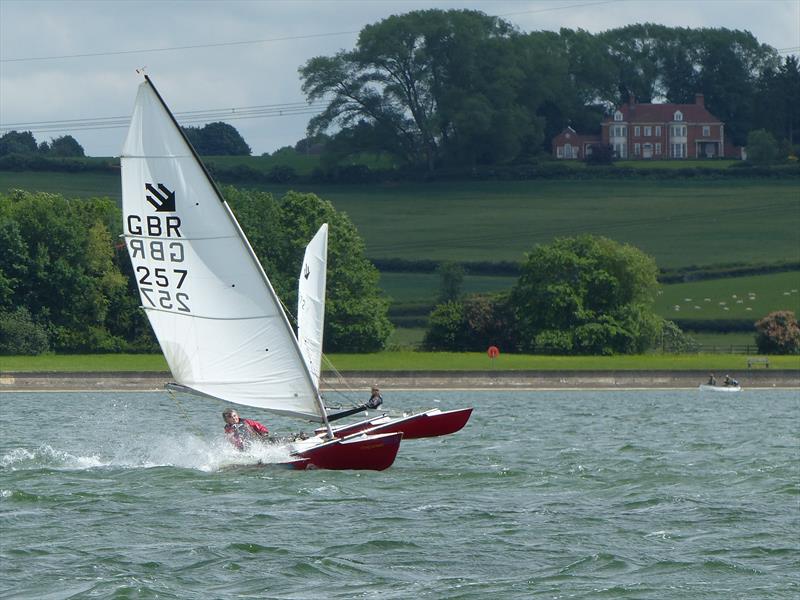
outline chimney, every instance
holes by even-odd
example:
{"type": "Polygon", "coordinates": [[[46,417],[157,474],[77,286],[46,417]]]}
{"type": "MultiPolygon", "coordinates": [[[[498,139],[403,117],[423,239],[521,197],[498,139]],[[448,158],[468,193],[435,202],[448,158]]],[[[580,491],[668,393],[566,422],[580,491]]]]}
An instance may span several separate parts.
{"type": "Polygon", "coordinates": [[[704,96],[702,93],[699,93],[695,94],[695,104],[704,107],[704,96]]]}
{"type": "Polygon", "coordinates": [[[629,93],[629,104],[630,106],[634,106],[636,104],[636,100],[634,95],[633,93],[629,93]]]}

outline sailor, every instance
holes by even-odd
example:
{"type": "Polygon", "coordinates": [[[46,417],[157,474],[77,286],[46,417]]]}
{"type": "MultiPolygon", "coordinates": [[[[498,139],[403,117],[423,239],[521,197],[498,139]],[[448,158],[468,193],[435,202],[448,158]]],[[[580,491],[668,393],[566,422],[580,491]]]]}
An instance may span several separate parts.
{"type": "Polygon", "coordinates": [[[267,438],[269,433],[266,427],[257,421],[249,419],[241,419],[237,411],[231,408],[226,408],[222,414],[226,424],[224,428],[226,436],[232,445],[238,450],[242,451],[251,445],[254,440],[267,438]]]}
{"type": "Polygon", "coordinates": [[[378,385],[374,385],[371,390],[371,396],[366,405],[367,408],[374,409],[378,408],[383,402],[378,385]]]}
{"type": "Polygon", "coordinates": [[[736,386],[738,385],[738,381],[732,378],[728,375],[726,375],[724,381],[724,385],[727,386],[736,386]]]}
{"type": "Polygon", "coordinates": [[[708,384],[713,386],[716,385],[716,379],[713,373],[711,373],[709,377],[708,384]]]}

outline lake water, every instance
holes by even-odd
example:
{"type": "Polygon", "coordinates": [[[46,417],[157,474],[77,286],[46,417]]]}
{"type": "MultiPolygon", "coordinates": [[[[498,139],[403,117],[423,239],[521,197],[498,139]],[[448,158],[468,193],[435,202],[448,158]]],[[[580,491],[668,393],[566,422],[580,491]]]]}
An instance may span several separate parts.
{"type": "MultiPolygon", "coordinates": [[[[476,407],[467,428],[450,437],[403,441],[395,464],[385,472],[291,471],[272,466],[248,467],[255,457],[236,455],[222,439],[221,405],[184,396],[179,405],[162,393],[4,393],[0,399],[0,588],[1,598],[287,598],[452,599],[603,598],[800,598],[800,393],[796,390],[747,390],[737,395],[702,395],[696,390],[587,392],[388,392],[385,405],[394,409],[476,407]]],[[[243,408],[242,413],[286,434],[299,428],[294,421],[243,408]]]]}

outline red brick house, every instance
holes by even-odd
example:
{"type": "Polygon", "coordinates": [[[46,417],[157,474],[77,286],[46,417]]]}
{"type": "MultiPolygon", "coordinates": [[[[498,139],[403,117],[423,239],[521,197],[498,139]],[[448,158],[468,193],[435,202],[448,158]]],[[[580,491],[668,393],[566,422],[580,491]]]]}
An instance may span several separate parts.
{"type": "Polygon", "coordinates": [[[569,126],[554,138],[552,143],[554,156],[559,159],[574,159],[583,160],[589,152],[589,146],[600,143],[600,137],[596,135],[585,135],[577,134],[575,130],[570,127],[569,126]]]}
{"type": "Polygon", "coordinates": [[[734,154],[735,148],[726,145],[723,123],[705,108],[703,94],[696,94],[695,104],[662,104],[636,103],[633,96],[628,104],[617,107],[601,124],[601,136],[580,135],[568,127],[553,139],[553,155],[560,159],[575,158],[584,160],[588,148],[593,144],[601,143],[611,145],[617,158],[650,160],[696,158],[715,158],[734,154]]]}

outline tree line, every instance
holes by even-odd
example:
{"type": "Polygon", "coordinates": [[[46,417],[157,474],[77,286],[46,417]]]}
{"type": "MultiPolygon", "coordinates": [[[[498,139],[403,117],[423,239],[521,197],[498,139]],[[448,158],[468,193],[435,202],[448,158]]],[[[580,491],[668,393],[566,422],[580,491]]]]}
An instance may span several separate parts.
{"type": "MultiPolygon", "coordinates": [[[[556,239],[552,244],[536,246],[520,266],[518,280],[509,293],[462,297],[459,291],[464,272],[460,265],[444,264],[439,269],[443,284],[440,302],[431,315],[424,343],[429,350],[484,350],[490,343],[512,352],[571,354],[631,354],[655,348],[684,352],[692,347],[677,325],[656,315],[653,306],[658,270],[653,259],[636,248],[597,236],[556,239]]],[[[108,198],[69,200],[59,195],[15,190],[0,199],[0,354],[131,352],[158,352],[158,347],[141,306],[132,268],[121,234],[121,210],[108,198]]],[[[347,216],[316,195],[290,192],[278,200],[268,193],[227,187],[222,190],[290,316],[297,303],[297,282],[305,246],[322,223],[329,223],[329,258],[325,329],[325,352],[369,352],[384,349],[392,331],[387,302],[379,290],[377,268],[366,259],[364,242],[347,216]]],[[[781,314],[758,322],[766,349],[800,353],[800,332],[793,314],[781,314]]]]}
{"type": "MultiPolygon", "coordinates": [[[[583,133],[598,133],[603,116],[632,96],[640,102],[694,103],[695,93],[703,93],[708,110],[726,124],[726,138],[737,145],[748,145],[748,133],[761,130],[770,138],[750,140],[758,148],[775,149],[770,161],[800,152],[800,64],[796,56],[781,57],[775,48],[759,42],[750,32],[720,28],[681,28],[648,23],[631,25],[595,34],[580,29],[522,32],[505,20],[476,11],[430,9],[393,16],[362,28],[355,47],[329,56],[314,57],[298,68],[303,90],[309,101],[326,100],[326,110],[309,120],[307,137],[297,142],[295,151],[322,153],[325,164],[333,165],[367,152],[389,157],[396,168],[411,167],[432,171],[530,163],[534,157],[549,154],[551,139],[568,125],[583,133]]],[[[233,126],[218,121],[201,127],[184,127],[184,133],[202,156],[251,155],[251,148],[233,126]]],[[[70,135],[38,144],[30,132],[9,132],[0,138],[0,157],[10,154],[48,154],[52,156],[83,156],[83,149],[70,135]]]]}
{"type": "MultiPolygon", "coordinates": [[[[0,310],[0,354],[35,354],[48,351],[67,353],[96,352],[158,352],[158,346],[143,312],[127,249],[119,237],[122,232],[122,211],[109,198],[66,199],[60,195],[16,190],[0,197],[0,310]]],[[[388,302],[380,296],[377,269],[365,258],[364,244],[348,217],[312,194],[288,193],[279,200],[266,193],[223,187],[223,191],[281,299],[291,314],[297,303],[297,282],[305,246],[322,223],[329,223],[330,265],[325,339],[327,351],[368,352],[382,349],[393,329],[387,317],[388,302]]]]}
{"type": "Polygon", "coordinates": [[[597,133],[603,116],[632,96],[641,102],[693,103],[696,93],[703,93],[707,108],[726,124],[726,136],[736,145],[745,145],[749,131],[763,128],[790,149],[800,140],[800,68],[794,55],[782,59],[775,49],[759,42],[750,32],[720,28],[684,28],[650,24],[636,24],[595,34],[580,30],[521,32],[505,20],[472,10],[421,10],[388,18],[361,29],[355,48],[309,60],[299,71],[308,101],[327,100],[326,110],[309,122],[308,133],[311,140],[331,132],[325,151],[342,157],[367,150],[392,156],[401,164],[424,164],[430,171],[439,167],[515,163],[549,150],[550,140],[568,124],[580,132],[597,133]]]}

